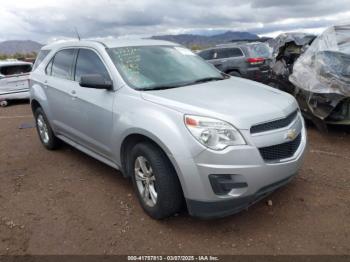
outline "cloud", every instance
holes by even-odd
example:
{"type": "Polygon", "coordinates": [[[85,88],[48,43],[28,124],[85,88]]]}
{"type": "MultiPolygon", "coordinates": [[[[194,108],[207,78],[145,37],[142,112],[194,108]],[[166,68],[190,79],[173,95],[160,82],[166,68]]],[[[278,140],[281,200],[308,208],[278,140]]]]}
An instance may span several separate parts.
{"type": "Polygon", "coordinates": [[[350,1],[346,0],[296,0],[292,1],[258,0],[223,0],[219,1],[205,0],[179,0],[175,1],[167,0],[78,0],[74,1],[64,0],[59,1],[49,0],[40,0],[34,1],[20,0],[14,1],[0,0],[0,16],[3,20],[0,24],[0,39],[31,39],[45,42],[49,39],[74,36],[75,26],[83,37],[121,36],[128,35],[148,35],[163,34],[175,32],[183,32],[200,31],[204,29],[233,30],[246,30],[262,34],[270,34],[277,31],[322,28],[333,24],[346,22],[350,13],[350,1]]]}

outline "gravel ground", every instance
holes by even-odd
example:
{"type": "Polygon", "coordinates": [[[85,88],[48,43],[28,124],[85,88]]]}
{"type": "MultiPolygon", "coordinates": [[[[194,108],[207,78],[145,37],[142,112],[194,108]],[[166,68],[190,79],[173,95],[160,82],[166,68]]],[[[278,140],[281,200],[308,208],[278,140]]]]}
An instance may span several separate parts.
{"type": "Polygon", "coordinates": [[[0,109],[0,254],[153,254],[342,254],[350,254],[350,132],[345,129],[333,129],[327,134],[320,134],[314,127],[309,127],[309,136],[310,144],[304,166],[299,175],[290,184],[274,193],[267,199],[241,213],[224,219],[205,221],[192,218],[185,213],[162,221],[155,221],[145,215],[138,203],[129,180],[125,179],[115,170],[89,157],[67,145],[54,152],[46,151],[39,142],[35,129],[18,129],[22,123],[34,123],[28,104],[19,104],[0,109]]]}

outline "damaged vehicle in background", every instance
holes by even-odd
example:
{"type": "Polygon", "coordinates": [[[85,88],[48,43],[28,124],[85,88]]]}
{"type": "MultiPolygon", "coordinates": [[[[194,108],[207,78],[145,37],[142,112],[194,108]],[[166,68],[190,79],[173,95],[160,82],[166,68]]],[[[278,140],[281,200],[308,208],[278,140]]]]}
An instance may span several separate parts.
{"type": "Polygon", "coordinates": [[[300,34],[285,34],[281,35],[276,39],[273,52],[275,60],[272,64],[271,79],[269,85],[289,93],[295,96],[306,118],[310,119],[320,130],[327,130],[327,124],[346,125],[350,125],[350,25],[336,26],[328,28],[325,32],[316,38],[312,35],[300,34]]]}
{"type": "Polygon", "coordinates": [[[29,75],[32,69],[32,63],[19,61],[15,60],[6,60],[4,61],[0,61],[0,106],[7,106],[9,100],[14,100],[27,99],[29,100],[29,75]]]}
{"type": "Polygon", "coordinates": [[[271,52],[267,44],[258,42],[250,42],[241,42],[219,45],[215,47],[201,51],[197,54],[202,58],[212,64],[221,71],[232,76],[242,77],[259,82],[266,83],[269,76],[270,64],[272,59],[271,52]]]}

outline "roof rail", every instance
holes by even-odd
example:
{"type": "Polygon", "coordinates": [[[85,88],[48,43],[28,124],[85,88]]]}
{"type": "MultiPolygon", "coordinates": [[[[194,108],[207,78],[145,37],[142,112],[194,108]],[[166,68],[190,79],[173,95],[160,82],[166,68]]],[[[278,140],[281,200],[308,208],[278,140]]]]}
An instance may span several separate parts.
{"type": "Polygon", "coordinates": [[[84,41],[90,41],[98,43],[102,45],[106,48],[107,48],[107,45],[101,41],[93,39],[84,39],[84,41]]]}

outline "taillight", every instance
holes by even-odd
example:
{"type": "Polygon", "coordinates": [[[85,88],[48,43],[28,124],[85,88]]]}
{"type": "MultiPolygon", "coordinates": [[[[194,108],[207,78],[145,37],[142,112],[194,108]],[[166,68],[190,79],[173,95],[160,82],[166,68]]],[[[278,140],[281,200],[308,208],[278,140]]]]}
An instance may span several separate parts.
{"type": "Polygon", "coordinates": [[[263,64],[265,60],[265,58],[249,58],[248,57],[247,62],[252,65],[263,64]]]}

